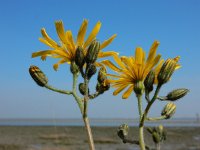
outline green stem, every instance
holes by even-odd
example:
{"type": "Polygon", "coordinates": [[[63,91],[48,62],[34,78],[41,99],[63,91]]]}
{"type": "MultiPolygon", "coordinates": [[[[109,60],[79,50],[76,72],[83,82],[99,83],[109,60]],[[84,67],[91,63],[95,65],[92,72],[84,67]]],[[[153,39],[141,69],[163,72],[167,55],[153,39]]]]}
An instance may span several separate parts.
{"type": "MultiPolygon", "coordinates": [[[[139,143],[141,150],[145,150],[145,144],[144,139],[143,126],[142,127],[139,123],[139,143]]],[[[140,123],[143,115],[142,110],[142,94],[138,95],[137,94],[138,103],[138,107],[140,118],[140,123]]]]}
{"type": "Polygon", "coordinates": [[[95,148],[92,134],[90,125],[89,120],[87,116],[88,108],[88,102],[89,98],[88,94],[89,95],[88,91],[88,87],[89,81],[86,76],[84,79],[84,82],[86,91],[84,97],[84,101],[83,118],[85,125],[88,136],[88,138],[90,150],[95,150],[95,148]]]}
{"type": "Polygon", "coordinates": [[[55,92],[61,93],[62,94],[66,94],[68,95],[72,94],[72,91],[67,91],[58,89],[53,87],[49,85],[45,85],[46,88],[55,92]]]}
{"type": "Polygon", "coordinates": [[[161,117],[148,118],[146,116],[146,120],[149,121],[157,121],[166,119],[166,116],[159,116],[161,117]]]}
{"type": "Polygon", "coordinates": [[[162,85],[158,84],[158,85],[155,92],[153,97],[149,103],[148,104],[146,108],[145,109],[144,113],[140,122],[140,126],[144,126],[144,122],[150,109],[152,105],[155,101],[157,98],[159,92],[162,85]]]}
{"type": "Polygon", "coordinates": [[[83,103],[81,98],[77,95],[76,88],[78,76],[78,73],[74,73],[73,76],[73,84],[72,91],[73,89],[72,94],[76,101],[78,105],[82,115],[83,113],[83,103]]]}

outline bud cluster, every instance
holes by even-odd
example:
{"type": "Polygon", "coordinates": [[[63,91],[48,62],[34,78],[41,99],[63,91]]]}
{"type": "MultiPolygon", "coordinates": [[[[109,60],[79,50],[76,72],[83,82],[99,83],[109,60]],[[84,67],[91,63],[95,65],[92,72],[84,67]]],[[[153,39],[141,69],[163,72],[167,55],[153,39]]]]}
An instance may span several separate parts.
{"type": "Polygon", "coordinates": [[[152,136],[152,138],[155,144],[156,143],[157,144],[166,140],[166,137],[167,133],[165,129],[164,131],[164,127],[161,125],[157,126],[159,127],[147,128],[147,130],[152,136]]]}
{"type": "Polygon", "coordinates": [[[90,45],[87,50],[86,56],[84,50],[80,47],[81,46],[77,47],[75,55],[75,62],[79,69],[83,77],[89,79],[96,73],[96,66],[94,64],[97,59],[99,51],[100,51],[100,42],[96,40],[94,40],[90,45]],[[83,68],[83,67],[85,64],[86,62],[86,69],[84,73],[83,68]]]}

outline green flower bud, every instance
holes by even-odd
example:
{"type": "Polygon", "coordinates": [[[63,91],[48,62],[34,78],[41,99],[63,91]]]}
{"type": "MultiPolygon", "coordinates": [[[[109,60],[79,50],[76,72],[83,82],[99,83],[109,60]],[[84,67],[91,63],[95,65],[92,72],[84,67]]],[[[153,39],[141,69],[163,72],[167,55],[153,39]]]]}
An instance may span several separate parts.
{"type": "Polygon", "coordinates": [[[125,124],[124,124],[120,125],[120,127],[118,129],[117,133],[119,137],[123,140],[128,136],[129,126],[125,124]]]}
{"type": "Polygon", "coordinates": [[[146,92],[149,93],[153,90],[153,86],[155,78],[155,73],[152,69],[152,71],[150,71],[145,79],[144,83],[145,89],[146,92]]]}
{"type": "MultiPolygon", "coordinates": [[[[82,95],[85,95],[86,93],[86,88],[84,83],[80,83],[79,86],[79,90],[82,95]]],[[[89,93],[89,88],[88,90],[88,95],[89,93]]]]}
{"type": "Polygon", "coordinates": [[[177,65],[177,63],[179,59],[179,57],[177,57],[173,59],[167,59],[161,68],[157,78],[158,79],[158,83],[160,84],[164,84],[164,83],[168,82],[172,75],[175,70],[175,69],[177,65]]]}
{"type": "Polygon", "coordinates": [[[184,88],[180,88],[180,89],[173,90],[173,91],[167,94],[166,99],[167,100],[174,101],[179,99],[185,96],[189,91],[189,90],[184,88]]]}
{"type": "Polygon", "coordinates": [[[48,80],[44,73],[38,68],[40,67],[34,66],[30,66],[29,71],[30,74],[33,79],[39,86],[44,87],[48,82],[48,80]]]}
{"type": "Polygon", "coordinates": [[[134,91],[136,94],[137,95],[142,95],[144,93],[144,89],[145,89],[143,81],[139,81],[135,83],[134,86],[134,91]]]}
{"type": "Polygon", "coordinates": [[[72,74],[75,74],[79,72],[79,68],[78,67],[74,61],[72,61],[70,66],[70,70],[72,74]]]}
{"type": "Polygon", "coordinates": [[[176,110],[176,105],[173,103],[171,102],[167,104],[163,109],[161,113],[161,115],[166,117],[166,119],[167,119],[171,118],[174,114],[176,110]]]}
{"type": "Polygon", "coordinates": [[[89,79],[95,74],[97,70],[95,65],[94,64],[90,64],[88,69],[87,76],[88,80],[89,79]]]}
{"type": "Polygon", "coordinates": [[[97,60],[98,54],[100,50],[100,42],[96,40],[94,40],[89,47],[87,51],[86,58],[85,59],[87,64],[92,64],[97,60]]]}
{"type": "Polygon", "coordinates": [[[107,79],[106,72],[107,74],[106,69],[105,67],[101,67],[98,73],[98,77],[97,78],[98,82],[102,83],[103,82],[107,79]]]}
{"type": "Polygon", "coordinates": [[[99,83],[99,81],[96,86],[96,91],[100,94],[102,94],[106,91],[110,89],[110,83],[104,82],[99,83]]]}
{"type": "Polygon", "coordinates": [[[160,141],[160,137],[158,133],[157,132],[153,132],[152,136],[153,138],[154,143],[159,143],[160,141]]]}
{"type": "Polygon", "coordinates": [[[81,47],[77,47],[75,54],[75,61],[76,65],[80,68],[82,68],[85,63],[85,58],[83,50],[81,47]]]}

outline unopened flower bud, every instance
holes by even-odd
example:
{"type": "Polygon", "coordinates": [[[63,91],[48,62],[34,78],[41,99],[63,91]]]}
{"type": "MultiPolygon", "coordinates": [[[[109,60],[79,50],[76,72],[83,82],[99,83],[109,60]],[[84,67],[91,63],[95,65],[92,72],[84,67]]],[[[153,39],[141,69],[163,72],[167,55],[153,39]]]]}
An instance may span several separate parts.
{"type": "Polygon", "coordinates": [[[155,78],[155,73],[152,69],[148,74],[144,82],[145,90],[148,94],[149,93],[153,90],[153,86],[155,78]]]}
{"type": "Polygon", "coordinates": [[[160,141],[160,137],[158,133],[157,132],[153,132],[152,136],[153,138],[154,143],[159,143],[160,141]]]}
{"type": "Polygon", "coordinates": [[[176,69],[177,63],[180,57],[177,57],[173,59],[167,59],[161,68],[157,78],[158,79],[158,83],[160,84],[164,84],[164,83],[168,82],[172,75],[175,69],[176,69]]]}
{"type": "Polygon", "coordinates": [[[117,133],[119,137],[123,140],[127,137],[129,129],[128,125],[124,124],[120,125],[120,127],[118,129],[117,133]]]}
{"type": "Polygon", "coordinates": [[[85,58],[83,50],[81,47],[77,47],[75,54],[75,61],[76,65],[80,68],[82,68],[85,63],[85,58]]]}
{"type": "Polygon", "coordinates": [[[70,66],[70,70],[72,74],[75,74],[79,72],[79,68],[78,67],[74,61],[72,61],[70,66]]]}
{"type": "MultiPolygon", "coordinates": [[[[86,88],[84,83],[80,83],[79,86],[79,90],[82,95],[85,95],[86,93],[86,88]]],[[[88,95],[89,93],[89,88],[88,90],[88,95]]]]}
{"type": "Polygon", "coordinates": [[[137,95],[142,95],[144,92],[145,86],[144,88],[144,83],[141,81],[139,81],[135,83],[134,86],[134,91],[136,94],[137,95]]]}
{"type": "Polygon", "coordinates": [[[95,65],[94,64],[90,64],[88,69],[87,76],[88,80],[89,79],[95,74],[97,70],[95,65]]]}
{"type": "Polygon", "coordinates": [[[30,74],[33,79],[39,86],[44,87],[48,82],[48,80],[44,73],[38,68],[40,67],[34,66],[30,66],[29,71],[30,74]]]}
{"type": "Polygon", "coordinates": [[[166,95],[166,100],[174,101],[179,99],[185,96],[189,91],[189,90],[184,88],[180,88],[180,89],[173,90],[172,92],[168,93],[167,97],[166,95]]]}
{"type": "Polygon", "coordinates": [[[176,105],[173,103],[171,102],[167,104],[163,109],[161,113],[162,116],[165,116],[166,120],[167,119],[171,118],[174,114],[176,110],[176,105]]]}
{"type": "Polygon", "coordinates": [[[97,78],[98,82],[102,83],[103,82],[107,79],[106,72],[106,68],[105,67],[101,67],[98,73],[98,77],[97,78]]]}
{"type": "Polygon", "coordinates": [[[100,83],[98,82],[96,86],[96,91],[100,94],[102,94],[106,91],[110,89],[110,83],[109,83],[106,81],[100,83]]]}
{"type": "Polygon", "coordinates": [[[96,40],[94,40],[89,47],[87,51],[86,57],[85,60],[87,64],[92,64],[97,60],[98,54],[100,50],[100,42],[96,40]]]}

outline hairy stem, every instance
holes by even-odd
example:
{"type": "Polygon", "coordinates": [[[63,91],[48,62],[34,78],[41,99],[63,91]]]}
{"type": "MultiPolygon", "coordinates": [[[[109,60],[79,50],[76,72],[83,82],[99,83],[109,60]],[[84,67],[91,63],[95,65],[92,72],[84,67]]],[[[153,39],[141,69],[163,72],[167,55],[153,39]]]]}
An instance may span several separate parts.
{"type": "MultiPolygon", "coordinates": [[[[143,132],[143,124],[142,127],[139,123],[139,143],[141,150],[145,150],[144,133],[143,132]]],[[[138,104],[138,108],[140,117],[140,121],[141,121],[143,113],[142,110],[142,94],[138,95],[137,94],[138,104]]]]}
{"type": "Polygon", "coordinates": [[[45,85],[46,88],[55,92],[61,93],[62,94],[66,94],[68,95],[72,94],[72,91],[67,91],[58,89],[53,87],[49,85],[45,85]]]}
{"type": "Polygon", "coordinates": [[[143,126],[144,124],[144,122],[152,105],[155,101],[156,100],[161,87],[161,86],[159,83],[158,85],[155,92],[153,97],[146,107],[141,119],[140,124],[140,126],[143,126]]]}
{"type": "Polygon", "coordinates": [[[78,75],[78,73],[74,73],[73,76],[73,81],[72,94],[76,101],[78,105],[81,112],[82,115],[83,113],[83,104],[82,100],[77,94],[76,90],[78,75]]]}
{"type": "Polygon", "coordinates": [[[148,121],[157,121],[166,119],[166,116],[159,116],[161,117],[156,117],[152,118],[148,117],[150,118],[146,117],[147,122],[148,121]]]}
{"type": "Polygon", "coordinates": [[[87,118],[88,104],[89,96],[87,95],[89,95],[88,91],[88,87],[89,81],[86,76],[84,79],[84,82],[86,91],[84,97],[84,105],[83,114],[83,118],[85,125],[88,136],[88,138],[90,150],[95,150],[95,148],[92,134],[90,125],[88,117],[87,118]]]}

